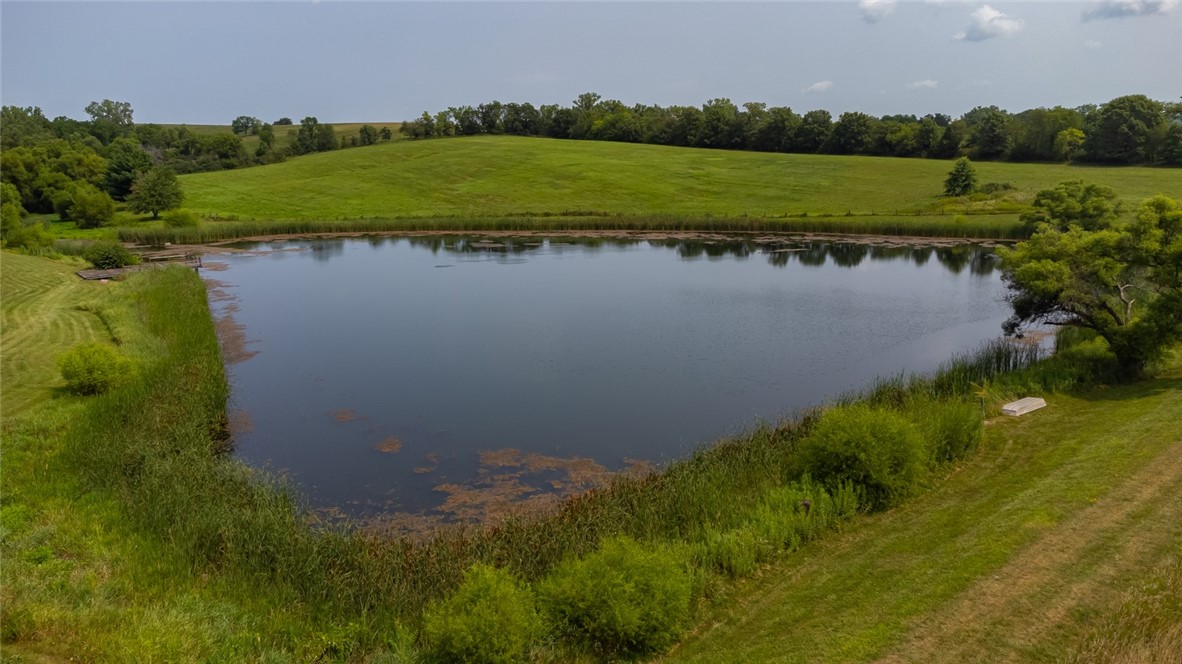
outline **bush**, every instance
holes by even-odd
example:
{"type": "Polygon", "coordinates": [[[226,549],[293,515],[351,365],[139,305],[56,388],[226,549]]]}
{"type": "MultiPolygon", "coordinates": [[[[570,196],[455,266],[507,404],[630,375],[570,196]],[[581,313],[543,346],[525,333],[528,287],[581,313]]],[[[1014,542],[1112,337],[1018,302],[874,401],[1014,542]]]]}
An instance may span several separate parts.
{"type": "Polygon", "coordinates": [[[862,495],[864,504],[871,509],[882,509],[895,504],[913,493],[918,487],[925,469],[925,444],[916,427],[896,412],[860,404],[834,407],[825,412],[800,447],[804,471],[832,488],[846,481],[852,482],[862,495]]]}
{"type": "Polygon", "coordinates": [[[1015,189],[1014,185],[1009,182],[989,182],[980,186],[978,190],[983,194],[990,195],[1007,191],[1011,191],[1015,189]]]}
{"type": "Polygon", "coordinates": [[[89,185],[82,184],[76,186],[72,194],[73,204],[69,209],[69,215],[74,220],[79,228],[97,228],[108,223],[114,218],[115,210],[114,200],[107,193],[89,185]]]}
{"type": "Polygon", "coordinates": [[[82,256],[97,269],[113,269],[137,263],[139,259],[119,243],[107,240],[94,242],[82,256]]]}
{"type": "Polygon", "coordinates": [[[66,380],[68,389],[76,394],[87,395],[103,393],[126,379],[131,374],[131,362],[111,346],[95,342],[84,342],[76,345],[58,358],[58,364],[62,377],[66,380]]]}
{"type": "Polygon", "coordinates": [[[522,661],[532,641],[541,633],[542,623],[534,605],[534,599],[530,591],[519,584],[508,571],[477,564],[468,570],[463,583],[454,595],[428,606],[424,615],[423,635],[430,655],[439,661],[505,663],[522,661]]]}
{"type": "Polygon", "coordinates": [[[168,212],[164,216],[165,225],[171,228],[180,228],[197,227],[199,224],[199,219],[196,213],[186,209],[179,209],[168,212]]]}
{"type": "Polygon", "coordinates": [[[603,541],[600,550],[581,559],[566,559],[539,586],[539,597],[550,618],[559,629],[603,652],[613,654],[639,654],[663,650],[676,642],[688,619],[692,589],[692,579],[679,552],[667,546],[640,544],[628,538],[620,537],[603,541]]]}

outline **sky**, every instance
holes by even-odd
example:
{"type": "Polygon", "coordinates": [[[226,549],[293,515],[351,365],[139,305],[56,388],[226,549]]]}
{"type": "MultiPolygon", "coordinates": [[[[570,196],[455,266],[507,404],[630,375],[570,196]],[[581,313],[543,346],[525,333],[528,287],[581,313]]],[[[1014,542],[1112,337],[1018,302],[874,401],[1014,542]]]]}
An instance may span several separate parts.
{"type": "Polygon", "coordinates": [[[41,108],[46,115],[86,119],[85,105],[105,98],[132,103],[135,122],[226,124],[241,114],[268,120],[316,116],[323,122],[376,122],[412,119],[424,112],[494,100],[566,105],[588,90],[628,104],[700,105],[712,98],[763,102],[796,110],[861,111],[874,115],[943,113],[956,117],[977,106],[996,105],[1013,113],[1030,108],[1101,103],[1129,93],[1178,102],[1182,89],[1182,0],[1103,0],[1087,2],[991,2],[862,0],[858,2],[335,2],[0,2],[0,103],[41,108]]]}

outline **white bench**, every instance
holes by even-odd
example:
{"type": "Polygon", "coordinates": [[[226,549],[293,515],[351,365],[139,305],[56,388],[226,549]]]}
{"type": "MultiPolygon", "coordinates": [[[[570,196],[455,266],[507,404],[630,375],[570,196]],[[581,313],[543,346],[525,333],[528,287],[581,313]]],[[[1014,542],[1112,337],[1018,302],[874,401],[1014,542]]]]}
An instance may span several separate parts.
{"type": "Polygon", "coordinates": [[[1005,404],[1002,408],[1002,413],[1011,416],[1019,416],[1046,407],[1046,400],[1036,397],[1027,397],[1010,403],[1005,404]]]}

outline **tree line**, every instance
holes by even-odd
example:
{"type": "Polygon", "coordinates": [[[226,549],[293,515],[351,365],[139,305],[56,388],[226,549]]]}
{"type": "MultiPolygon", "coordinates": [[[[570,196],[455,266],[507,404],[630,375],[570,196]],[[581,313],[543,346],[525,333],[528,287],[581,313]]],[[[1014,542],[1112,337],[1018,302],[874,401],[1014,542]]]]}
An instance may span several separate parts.
{"type": "Polygon", "coordinates": [[[228,133],[204,135],[187,128],[135,123],[131,103],[106,99],[89,103],[85,110],[91,119],[82,121],[63,116],[49,120],[38,107],[3,106],[0,110],[0,177],[3,187],[3,236],[8,246],[45,244],[47,236],[21,222],[27,213],[58,214],[62,220],[74,220],[82,227],[97,227],[113,219],[117,202],[126,202],[129,210],[156,215],[180,205],[182,195],[175,175],[279,162],[290,156],[392,140],[392,130],[365,125],[353,136],[338,136],[333,126],[306,116],[297,127],[290,118],[281,118],[271,125],[245,115],[234,120],[228,133]],[[274,126],[288,126],[292,134],[289,146],[277,146],[274,126]],[[258,145],[251,151],[241,138],[248,135],[258,136],[258,145]]]}
{"type": "Polygon", "coordinates": [[[475,106],[453,107],[403,123],[400,132],[411,139],[487,134],[500,134],[770,152],[889,156],[945,159],[966,156],[979,160],[1182,165],[1182,102],[1159,102],[1142,95],[1122,96],[1100,105],[1032,109],[1012,114],[995,106],[974,108],[955,119],[945,114],[872,116],[861,112],[846,112],[834,119],[827,110],[812,110],[801,115],[787,107],[771,107],[759,102],[747,102],[740,107],[725,98],[711,99],[701,106],[630,105],[592,93],[583,93],[570,106],[491,102],[475,106]]]}

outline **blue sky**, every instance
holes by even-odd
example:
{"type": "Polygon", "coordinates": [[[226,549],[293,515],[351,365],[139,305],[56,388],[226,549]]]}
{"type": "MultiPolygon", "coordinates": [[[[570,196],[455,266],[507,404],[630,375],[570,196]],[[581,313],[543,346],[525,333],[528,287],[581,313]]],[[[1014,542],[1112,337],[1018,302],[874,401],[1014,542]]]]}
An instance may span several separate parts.
{"type": "Polygon", "coordinates": [[[821,107],[835,114],[855,110],[874,114],[943,112],[955,117],[978,105],[996,104],[1013,112],[1040,106],[1094,104],[1129,93],[1177,101],[1182,93],[1182,9],[1178,0],[1106,0],[1102,2],[779,2],[765,3],[601,2],[577,3],[231,2],[0,2],[0,101],[7,105],[40,106],[48,116],[84,117],[87,102],[105,98],[131,102],[138,122],[228,123],[239,114],[270,120],[314,115],[326,122],[403,120],[427,111],[491,100],[568,104],[581,92],[592,91],[629,103],[699,105],[713,97],[791,106],[797,113],[821,107]]]}

